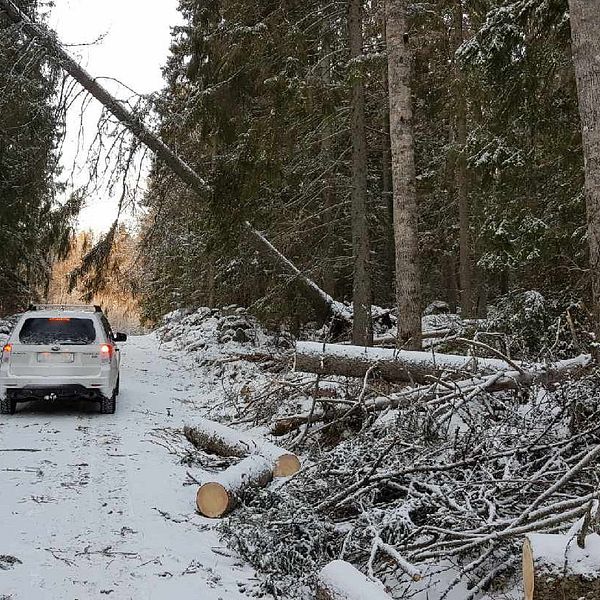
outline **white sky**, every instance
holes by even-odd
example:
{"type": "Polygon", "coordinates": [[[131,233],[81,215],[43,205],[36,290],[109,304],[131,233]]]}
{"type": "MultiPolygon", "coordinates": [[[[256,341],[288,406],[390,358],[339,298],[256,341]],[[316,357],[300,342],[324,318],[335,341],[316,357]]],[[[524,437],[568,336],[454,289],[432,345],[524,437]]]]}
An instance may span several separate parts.
{"type": "MultiPolygon", "coordinates": [[[[170,44],[170,28],[182,21],[177,9],[178,0],[55,0],[55,6],[49,14],[48,23],[64,44],[86,44],[104,36],[99,43],[89,46],[77,46],[66,49],[79,60],[93,77],[115,77],[141,95],[160,90],[163,86],[161,67],[165,64],[170,44]]],[[[81,229],[91,228],[98,232],[108,229],[116,215],[117,199],[108,197],[102,193],[90,199],[81,215],[79,225],[81,229]]],[[[79,125],[78,106],[67,119],[67,137],[62,158],[65,176],[71,171],[76,151],[79,125]]],[[[96,120],[101,110],[96,106],[86,117],[84,123],[85,142],[89,143],[94,135],[96,120]]],[[[74,174],[75,185],[80,184],[86,180],[84,172],[74,174]]],[[[118,89],[112,82],[101,81],[113,94],[118,89]]],[[[119,97],[129,97],[129,92],[123,92],[119,97]]]]}

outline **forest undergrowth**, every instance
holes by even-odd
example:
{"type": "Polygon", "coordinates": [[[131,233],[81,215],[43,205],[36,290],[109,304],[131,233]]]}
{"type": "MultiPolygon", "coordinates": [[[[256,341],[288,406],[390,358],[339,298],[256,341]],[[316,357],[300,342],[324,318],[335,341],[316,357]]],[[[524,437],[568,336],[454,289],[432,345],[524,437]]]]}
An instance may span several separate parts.
{"type": "MultiPolygon", "coordinates": [[[[230,381],[226,398],[212,416],[231,425],[277,435],[273,440],[303,456],[303,469],[291,478],[261,490],[252,489],[244,495],[242,505],[219,525],[224,539],[257,569],[261,579],[251,593],[259,597],[267,592],[278,598],[309,598],[314,592],[316,572],[331,560],[343,558],[371,577],[381,580],[393,598],[467,600],[517,597],[523,535],[530,531],[563,532],[580,522],[598,496],[598,474],[594,466],[600,453],[600,384],[597,371],[588,370],[554,383],[495,390],[471,373],[463,373],[458,380],[441,376],[425,385],[393,385],[378,378],[376,367],[363,379],[295,373],[289,335],[267,333],[242,309],[227,309],[226,314],[205,308],[162,326],[162,336],[174,344],[181,342],[205,364],[218,365],[222,379],[230,381]],[[241,318],[246,321],[246,340],[237,343],[228,324],[241,318]],[[211,358],[211,345],[218,341],[221,354],[211,358]],[[204,340],[197,348],[189,346],[193,338],[204,340]],[[204,327],[202,337],[193,332],[204,327]]],[[[500,302],[488,320],[462,322],[454,314],[425,318],[426,330],[451,324],[455,330],[436,342],[435,351],[455,351],[456,328],[473,339],[487,340],[473,351],[485,356],[485,346],[531,364],[571,357],[590,347],[584,306],[572,304],[556,314],[553,303],[532,291],[500,302]]]]}

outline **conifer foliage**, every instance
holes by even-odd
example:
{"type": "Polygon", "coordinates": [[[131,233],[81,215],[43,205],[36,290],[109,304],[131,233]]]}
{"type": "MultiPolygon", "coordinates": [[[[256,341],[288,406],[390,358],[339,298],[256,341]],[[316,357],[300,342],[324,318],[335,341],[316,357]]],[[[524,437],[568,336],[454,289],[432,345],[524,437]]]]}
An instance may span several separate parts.
{"type": "MultiPolygon", "coordinates": [[[[62,129],[62,122],[58,90],[60,83],[59,72],[49,64],[43,52],[30,43],[17,26],[12,24],[0,13],[0,164],[0,314],[11,312],[44,295],[53,258],[56,254],[66,251],[69,241],[69,224],[80,208],[80,201],[75,196],[60,206],[55,199],[57,189],[58,153],[57,149],[62,129]]],[[[38,17],[39,8],[37,0],[22,0],[17,4],[32,17],[38,17]]]]}
{"type": "MultiPolygon", "coordinates": [[[[180,0],[185,23],[174,31],[171,53],[164,71],[168,82],[158,106],[162,137],[209,181],[213,191],[208,203],[184,188],[165,168],[155,165],[146,202],[150,212],[145,224],[146,286],[143,299],[147,317],[154,318],[177,306],[237,302],[280,314],[308,317],[310,312],[279,276],[266,271],[239,227],[248,218],[290,258],[338,300],[352,301],[356,245],[352,197],[356,198],[354,121],[358,76],[363,90],[366,146],[366,198],[370,278],[374,303],[393,306],[396,293],[392,206],[392,167],[384,2],[361,2],[362,51],[350,43],[348,21],[358,3],[326,3],[321,0],[274,2],[180,0]]],[[[566,2],[487,0],[475,3],[446,0],[433,4],[405,3],[407,36],[413,61],[411,75],[418,226],[418,250],[423,306],[435,298],[462,305],[466,314],[484,311],[489,301],[510,291],[534,288],[566,298],[585,296],[588,291],[583,167],[577,97],[566,2]]]]}

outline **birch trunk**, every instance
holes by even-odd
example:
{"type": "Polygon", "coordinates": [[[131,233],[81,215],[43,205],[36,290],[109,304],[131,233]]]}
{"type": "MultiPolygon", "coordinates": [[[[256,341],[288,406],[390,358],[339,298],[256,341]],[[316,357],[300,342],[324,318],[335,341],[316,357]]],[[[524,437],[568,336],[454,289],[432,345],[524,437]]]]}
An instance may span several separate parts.
{"type": "Polygon", "coordinates": [[[370,263],[370,245],[367,212],[367,145],[365,129],[365,104],[363,68],[360,62],[363,52],[362,0],[349,0],[348,11],[348,27],[350,50],[352,86],[351,117],[352,163],[352,191],[351,214],[354,270],[353,277],[353,296],[354,314],[352,340],[355,345],[372,346],[373,337],[371,312],[372,298],[370,263]]]}
{"type": "Polygon", "coordinates": [[[585,167],[585,189],[588,231],[588,239],[593,309],[597,339],[600,339],[600,0],[569,0],[571,27],[572,47],[578,93],[579,107],[582,129],[582,138],[585,167]]]}
{"type": "Polygon", "coordinates": [[[388,57],[388,80],[390,115],[390,139],[392,155],[392,169],[394,204],[394,224],[396,252],[396,291],[398,310],[398,329],[399,343],[404,347],[410,349],[421,349],[421,306],[420,276],[418,267],[417,206],[414,155],[413,122],[411,92],[411,53],[406,24],[406,0],[386,0],[386,38],[388,57]]]}

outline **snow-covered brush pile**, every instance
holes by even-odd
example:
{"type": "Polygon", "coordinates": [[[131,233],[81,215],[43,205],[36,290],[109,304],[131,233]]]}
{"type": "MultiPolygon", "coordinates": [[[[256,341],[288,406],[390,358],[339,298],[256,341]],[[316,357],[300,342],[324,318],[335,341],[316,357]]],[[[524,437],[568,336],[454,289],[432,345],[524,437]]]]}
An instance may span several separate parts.
{"type": "Polygon", "coordinates": [[[0,345],[4,345],[17,321],[17,320],[20,315],[12,315],[5,318],[0,319],[0,345]]]}
{"type": "Polygon", "coordinates": [[[198,365],[222,365],[244,359],[250,362],[266,362],[279,360],[281,353],[294,347],[290,336],[285,334],[275,335],[267,332],[245,308],[234,305],[218,309],[202,307],[195,310],[179,309],[167,314],[157,332],[162,343],[171,344],[179,350],[189,353],[198,365]]]}
{"type": "Polygon", "coordinates": [[[429,396],[374,414],[358,409],[342,419],[305,429],[299,438],[294,432],[292,446],[304,445],[311,458],[300,473],[287,482],[245,497],[246,503],[222,525],[224,537],[263,574],[263,589],[274,592],[277,597],[312,598],[316,572],[332,559],[342,558],[384,582],[393,598],[467,600],[487,597],[504,598],[519,597],[504,594],[514,588],[524,535],[530,531],[563,532],[584,515],[599,492],[597,463],[600,458],[600,385],[597,372],[579,380],[566,380],[548,390],[533,386],[516,391],[479,392],[464,403],[458,397],[449,411],[429,396]]]}
{"type": "Polygon", "coordinates": [[[193,310],[179,309],[165,315],[158,333],[163,342],[175,341],[179,349],[190,351],[224,352],[231,353],[238,351],[243,354],[254,352],[256,348],[272,348],[271,338],[245,308],[237,306],[230,306],[219,309],[214,309],[203,307],[193,310]]]}

